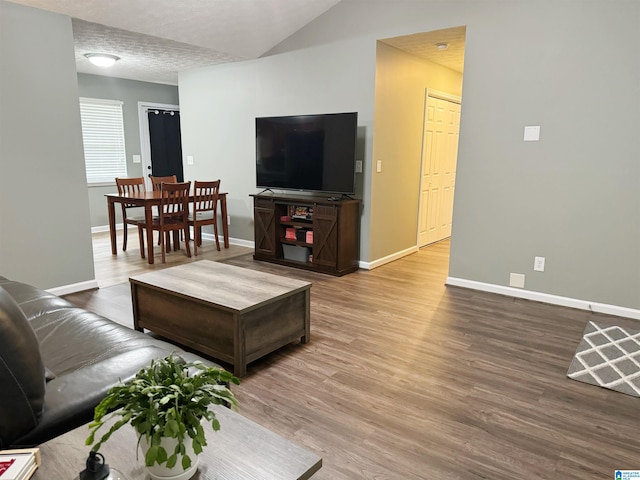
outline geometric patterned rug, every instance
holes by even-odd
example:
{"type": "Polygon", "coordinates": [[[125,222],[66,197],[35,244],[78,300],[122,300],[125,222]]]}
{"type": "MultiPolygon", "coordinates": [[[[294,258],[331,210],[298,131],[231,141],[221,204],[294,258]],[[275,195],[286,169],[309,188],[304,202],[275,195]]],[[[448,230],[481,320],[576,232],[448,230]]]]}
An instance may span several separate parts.
{"type": "Polygon", "coordinates": [[[567,374],[569,378],[590,384],[599,386],[634,396],[640,397],[640,331],[619,327],[588,322],[567,374]]]}

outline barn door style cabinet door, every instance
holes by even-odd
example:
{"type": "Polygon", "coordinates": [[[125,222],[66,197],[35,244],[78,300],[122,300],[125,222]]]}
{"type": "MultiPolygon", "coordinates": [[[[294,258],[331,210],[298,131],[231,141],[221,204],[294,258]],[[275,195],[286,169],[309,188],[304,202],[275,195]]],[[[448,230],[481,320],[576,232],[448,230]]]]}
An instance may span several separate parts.
{"type": "Polygon", "coordinates": [[[254,198],[254,228],[255,250],[256,254],[267,257],[274,257],[276,253],[275,236],[275,210],[271,201],[254,198]]]}
{"type": "Polygon", "coordinates": [[[255,244],[254,259],[341,276],[358,269],[359,248],[360,200],[348,199],[332,201],[322,197],[266,194],[254,195],[254,212],[255,244]]]}

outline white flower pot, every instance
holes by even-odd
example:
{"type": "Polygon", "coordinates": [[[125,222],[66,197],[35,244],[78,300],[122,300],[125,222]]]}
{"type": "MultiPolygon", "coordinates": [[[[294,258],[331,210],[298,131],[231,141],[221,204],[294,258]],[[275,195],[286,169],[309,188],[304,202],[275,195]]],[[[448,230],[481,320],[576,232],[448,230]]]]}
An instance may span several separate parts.
{"type": "MultiPolygon", "coordinates": [[[[193,451],[192,440],[189,436],[184,441],[185,452],[191,459],[192,463],[188,470],[183,470],[182,463],[182,456],[179,454],[176,464],[173,468],[167,468],[165,464],[161,465],[155,464],[147,468],[149,474],[153,480],[190,480],[195,474],[197,469],[199,458],[193,451]]],[[[178,442],[176,438],[163,437],[161,440],[161,446],[166,450],[168,457],[173,453],[178,442]]],[[[139,446],[143,462],[147,451],[149,447],[146,437],[142,436],[140,440],[139,446]]]]}

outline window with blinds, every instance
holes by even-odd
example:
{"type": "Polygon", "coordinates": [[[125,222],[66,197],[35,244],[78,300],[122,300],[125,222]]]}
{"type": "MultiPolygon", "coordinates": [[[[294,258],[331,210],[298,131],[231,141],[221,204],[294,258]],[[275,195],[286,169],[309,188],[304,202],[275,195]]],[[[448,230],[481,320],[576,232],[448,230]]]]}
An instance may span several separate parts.
{"type": "Polygon", "coordinates": [[[91,184],[102,183],[114,183],[116,177],[127,177],[127,171],[122,108],[122,101],[87,98],[80,98],[80,108],[86,170],[87,182],[91,184]]]}

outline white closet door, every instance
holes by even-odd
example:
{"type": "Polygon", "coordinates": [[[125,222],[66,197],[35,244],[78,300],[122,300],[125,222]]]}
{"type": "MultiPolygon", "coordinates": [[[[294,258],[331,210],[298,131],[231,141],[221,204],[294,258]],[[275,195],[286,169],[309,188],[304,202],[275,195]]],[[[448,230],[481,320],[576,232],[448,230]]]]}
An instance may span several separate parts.
{"type": "Polygon", "coordinates": [[[449,237],[451,233],[454,194],[460,120],[460,104],[432,97],[427,97],[425,117],[425,126],[422,165],[419,230],[418,246],[420,247],[449,237]]]}

